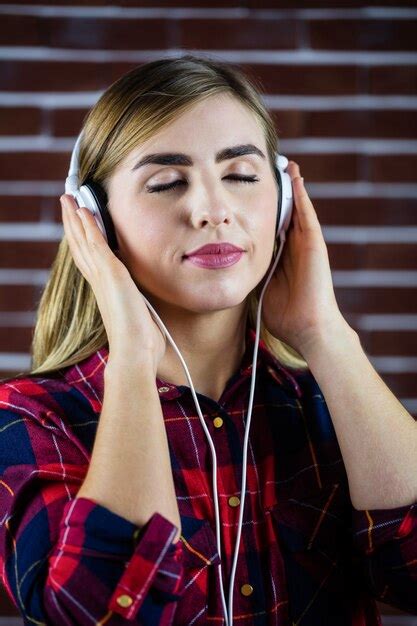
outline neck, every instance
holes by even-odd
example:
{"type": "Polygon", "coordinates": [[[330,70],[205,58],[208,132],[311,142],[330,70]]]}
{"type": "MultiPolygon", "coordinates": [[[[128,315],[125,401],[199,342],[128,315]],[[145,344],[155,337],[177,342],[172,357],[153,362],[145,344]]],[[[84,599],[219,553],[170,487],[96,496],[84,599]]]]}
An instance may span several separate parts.
{"type": "MultiPolygon", "coordinates": [[[[161,307],[155,307],[175,342],[187,366],[196,392],[203,394],[216,400],[220,398],[228,380],[237,371],[246,347],[245,341],[247,318],[248,311],[246,301],[237,307],[202,315],[198,314],[191,315],[187,313],[186,317],[174,316],[169,316],[167,310],[161,312],[161,307]]],[[[169,384],[190,386],[181,361],[168,340],[166,352],[157,369],[157,377],[169,384]]]]}

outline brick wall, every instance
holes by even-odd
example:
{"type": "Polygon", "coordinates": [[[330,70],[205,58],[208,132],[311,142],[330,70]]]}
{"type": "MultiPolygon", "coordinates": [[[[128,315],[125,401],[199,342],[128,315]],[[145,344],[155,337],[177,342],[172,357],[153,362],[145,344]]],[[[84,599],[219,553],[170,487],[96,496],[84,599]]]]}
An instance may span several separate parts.
{"type": "MultiPolygon", "coordinates": [[[[238,64],[265,84],[267,106],[272,110],[281,141],[281,152],[300,164],[327,241],[337,300],[346,319],[359,333],[366,352],[382,378],[413,416],[417,417],[416,371],[417,367],[417,221],[416,34],[417,10],[414,2],[381,2],[364,7],[354,2],[314,2],[257,2],[253,0],[189,0],[180,3],[127,1],[112,4],[98,0],[87,1],[76,7],[70,0],[51,1],[44,5],[24,0],[16,4],[0,4],[0,352],[0,378],[29,369],[29,350],[36,306],[62,234],[59,195],[63,194],[70,153],[86,112],[108,85],[134,66],[177,51],[209,52],[238,64]]],[[[4,593],[0,594],[0,615],[17,615],[4,593]]],[[[387,614],[400,613],[380,603],[381,610],[387,614]]]]}

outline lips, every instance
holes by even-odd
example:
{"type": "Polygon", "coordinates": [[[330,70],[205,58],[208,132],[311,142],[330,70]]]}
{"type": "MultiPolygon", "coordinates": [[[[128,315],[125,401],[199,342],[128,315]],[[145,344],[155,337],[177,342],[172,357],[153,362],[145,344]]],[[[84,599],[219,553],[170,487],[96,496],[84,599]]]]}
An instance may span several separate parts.
{"type": "Polygon", "coordinates": [[[215,255],[232,254],[230,253],[245,252],[242,248],[234,245],[228,242],[221,242],[223,243],[207,244],[188,253],[183,256],[187,258],[192,257],[198,255],[208,255],[212,254],[215,255]]]}
{"type": "Polygon", "coordinates": [[[243,255],[244,251],[237,251],[226,254],[196,254],[184,259],[186,263],[190,263],[198,267],[208,269],[220,269],[229,267],[237,263],[243,255]]]}

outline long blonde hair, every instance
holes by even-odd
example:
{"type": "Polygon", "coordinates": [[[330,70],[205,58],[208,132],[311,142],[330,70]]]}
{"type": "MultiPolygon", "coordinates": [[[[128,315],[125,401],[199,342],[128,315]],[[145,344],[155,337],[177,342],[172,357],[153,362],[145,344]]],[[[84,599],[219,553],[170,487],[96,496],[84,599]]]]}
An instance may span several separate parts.
{"type": "MultiPolygon", "coordinates": [[[[255,115],[264,132],[270,164],[274,167],[278,139],[273,121],[261,100],[262,86],[244,75],[240,69],[212,58],[188,54],[182,57],[161,59],[139,66],[122,76],[106,90],[85,117],[79,155],[79,180],[81,185],[88,178],[107,188],[106,182],[122,159],[134,148],[146,141],[197,101],[219,93],[230,93],[250,109],[255,115]]],[[[51,373],[80,362],[109,343],[93,290],[74,263],[65,234],[60,243],[46,284],[39,302],[31,349],[31,375],[51,373]]],[[[260,335],[271,352],[284,366],[305,369],[308,363],[293,348],[271,335],[261,322],[260,335]]],[[[255,288],[248,296],[248,323],[255,329],[258,298],[255,288]]]]}

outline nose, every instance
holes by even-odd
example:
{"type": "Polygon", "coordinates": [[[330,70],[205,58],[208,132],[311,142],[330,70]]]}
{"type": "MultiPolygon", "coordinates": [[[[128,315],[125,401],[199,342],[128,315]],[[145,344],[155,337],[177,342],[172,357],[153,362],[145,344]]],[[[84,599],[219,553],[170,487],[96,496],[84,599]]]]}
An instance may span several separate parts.
{"type": "Polygon", "coordinates": [[[215,227],[222,223],[230,223],[230,218],[225,210],[218,210],[216,211],[206,212],[202,214],[195,218],[195,226],[199,228],[208,224],[215,227]]]}
{"type": "Polygon", "coordinates": [[[217,196],[216,198],[210,198],[206,203],[196,201],[194,208],[191,214],[191,220],[195,228],[200,228],[209,224],[214,227],[216,227],[222,223],[230,223],[232,219],[232,209],[228,206],[224,200],[217,196]]]}

